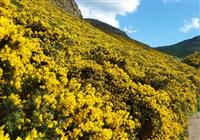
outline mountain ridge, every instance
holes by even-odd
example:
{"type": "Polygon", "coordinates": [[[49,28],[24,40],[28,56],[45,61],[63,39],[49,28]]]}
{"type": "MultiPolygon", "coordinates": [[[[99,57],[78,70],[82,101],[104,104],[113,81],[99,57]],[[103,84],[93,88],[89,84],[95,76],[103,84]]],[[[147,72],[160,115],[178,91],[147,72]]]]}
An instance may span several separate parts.
{"type": "Polygon", "coordinates": [[[159,51],[166,53],[170,55],[176,56],[182,58],[186,57],[186,56],[190,55],[196,51],[200,51],[200,35],[199,35],[197,36],[196,36],[192,38],[182,41],[173,45],[163,46],[155,48],[156,49],[159,51]]]}
{"type": "Polygon", "coordinates": [[[83,19],[85,20],[95,27],[105,32],[110,33],[116,34],[124,37],[128,37],[128,35],[123,31],[119,29],[108,24],[98,20],[96,19],[87,18],[83,19]]]}

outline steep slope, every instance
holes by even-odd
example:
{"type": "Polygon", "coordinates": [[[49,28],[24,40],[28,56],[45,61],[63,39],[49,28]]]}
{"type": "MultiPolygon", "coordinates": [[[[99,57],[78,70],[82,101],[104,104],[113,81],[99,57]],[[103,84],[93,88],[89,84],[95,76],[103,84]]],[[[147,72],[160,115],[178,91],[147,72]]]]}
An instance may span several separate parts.
{"type": "Polygon", "coordinates": [[[119,29],[110,25],[95,19],[89,19],[85,18],[87,19],[83,19],[89,22],[90,24],[99,29],[103,31],[103,32],[110,33],[125,37],[128,37],[126,33],[123,31],[122,31],[119,29]]]}
{"type": "Polygon", "coordinates": [[[127,40],[109,35],[95,28],[86,22],[72,16],[50,1],[42,0],[11,1],[7,0],[1,0],[0,3],[0,112],[0,138],[23,139],[102,139],[108,140],[111,139],[115,140],[128,139],[132,140],[137,139],[187,139],[188,115],[196,110],[197,104],[197,99],[200,93],[200,85],[199,72],[194,68],[181,63],[166,55],[164,55],[152,49],[147,48],[137,42],[127,40]]]}
{"type": "Polygon", "coordinates": [[[200,36],[197,36],[191,39],[186,40],[176,44],[170,46],[166,46],[155,48],[158,50],[162,52],[166,53],[170,55],[176,56],[180,58],[183,58],[189,55],[190,55],[196,51],[200,51],[200,36]]]}
{"type": "Polygon", "coordinates": [[[138,41],[131,38],[123,31],[117,28],[103,22],[95,19],[89,19],[85,18],[84,20],[88,22],[94,27],[98,29],[99,29],[107,34],[108,34],[124,42],[125,40],[126,44],[128,42],[137,44],[141,46],[142,46],[147,49],[151,49],[149,45],[148,47],[148,45],[138,41]]]}

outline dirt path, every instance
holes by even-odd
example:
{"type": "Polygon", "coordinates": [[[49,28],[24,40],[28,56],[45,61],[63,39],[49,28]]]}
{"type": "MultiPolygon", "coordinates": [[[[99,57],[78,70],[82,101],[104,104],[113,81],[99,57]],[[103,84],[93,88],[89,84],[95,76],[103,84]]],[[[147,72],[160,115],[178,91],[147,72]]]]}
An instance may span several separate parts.
{"type": "Polygon", "coordinates": [[[200,140],[200,112],[198,113],[197,113],[190,118],[189,125],[189,140],[200,140]]]}

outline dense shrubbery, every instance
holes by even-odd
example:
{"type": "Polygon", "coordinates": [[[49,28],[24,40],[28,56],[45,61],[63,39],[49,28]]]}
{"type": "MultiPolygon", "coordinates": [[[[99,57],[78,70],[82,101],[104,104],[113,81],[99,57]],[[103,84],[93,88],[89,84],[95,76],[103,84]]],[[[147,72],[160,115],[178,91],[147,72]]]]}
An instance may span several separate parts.
{"type": "Polygon", "coordinates": [[[197,102],[196,98],[200,95],[200,81],[198,71],[171,58],[153,50],[136,43],[116,37],[115,38],[97,30],[85,22],[70,16],[61,9],[57,7],[48,1],[31,0],[21,1],[14,0],[10,2],[9,0],[4,0],[0,2],[0,108],[0,137],[7,139],[32,139],[36,138],[59,139],[112,139],[116,140],[127,139],[187,139],[187,121],[188,115],[196,110],[197,102]]]}
{"type": "Polygon", "coordinates": [[[182,62],[194,67],[198,69],[200,69],[200,52],[196,52],[191,55],[183,59],[182,62]]]}
{"type": "MultiPolygon", "coordinates": [[[[193,54],[186,57],[187,58],[182,59],[182,62],[187,64],[193,67],[194,67],[199,70],[200,73],[200,52],[197,52],[193,53],[193,54]]],[[[198,111],[200,111],[200,98],[199,94],[197,98],[198,104],[198,111]]],[[[200,91],[200,86],[198,90],[200,91]]]]}

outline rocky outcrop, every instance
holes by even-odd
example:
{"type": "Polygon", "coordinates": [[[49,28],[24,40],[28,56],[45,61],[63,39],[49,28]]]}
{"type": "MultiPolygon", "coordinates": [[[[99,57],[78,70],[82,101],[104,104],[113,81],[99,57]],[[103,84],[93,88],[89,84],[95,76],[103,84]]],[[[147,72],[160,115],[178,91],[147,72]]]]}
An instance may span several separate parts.
{"type": "Polygon", "coordinates": [[[62,8],[66,11],[72,15],[76,16],[77,17],[82,18],[82,15],[80,9],[79,9],[77,4],[76,4],[75,0],[53,0],[58,6],[62,8]]]}

